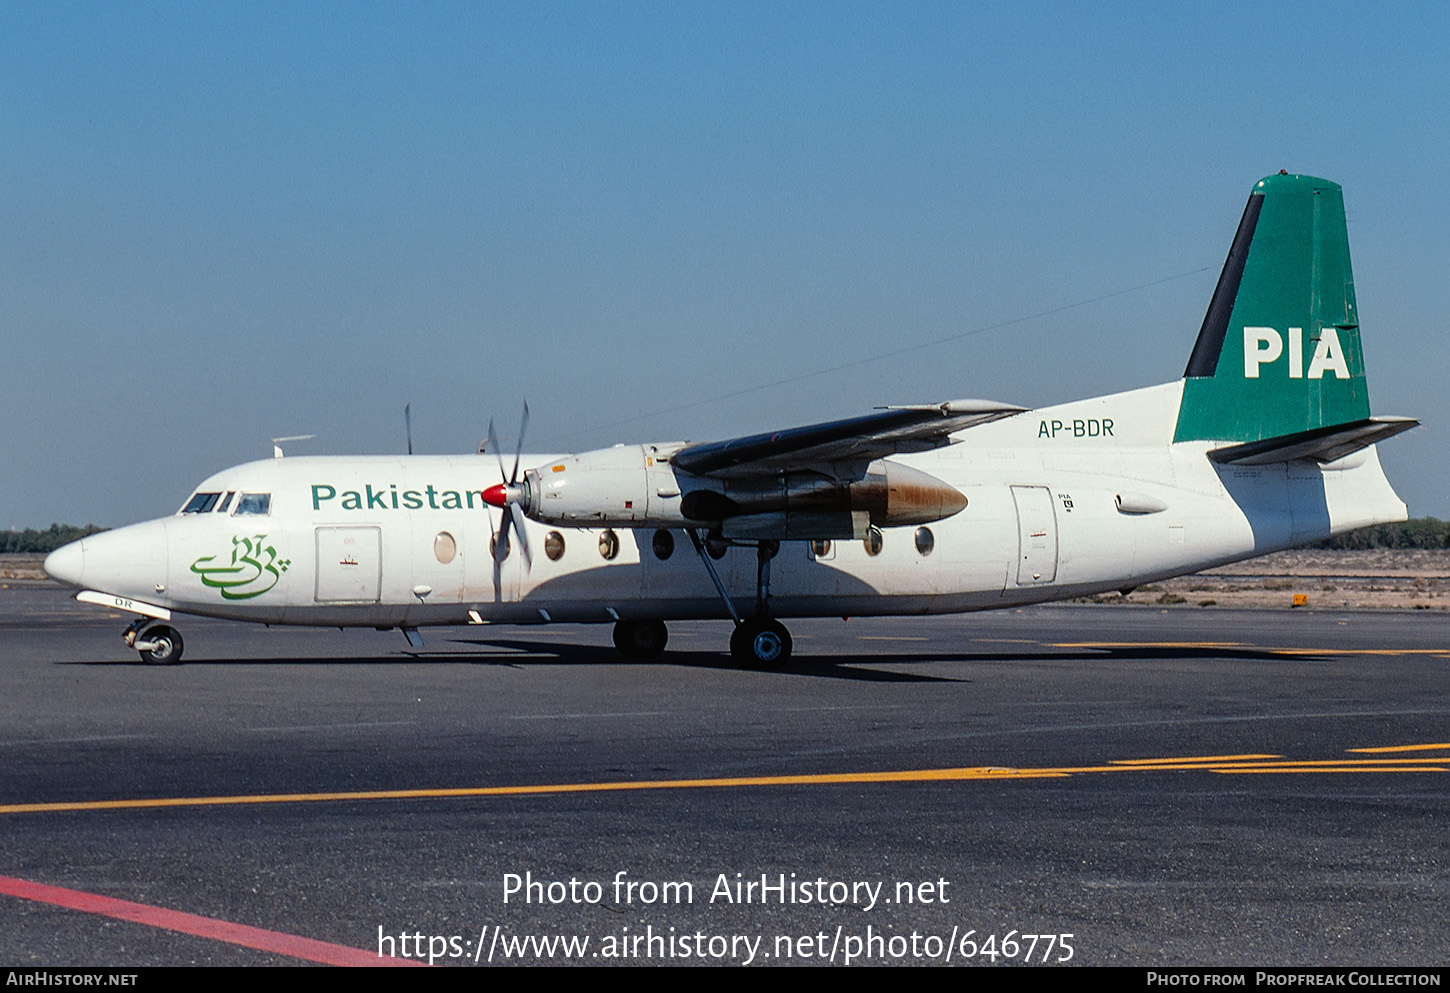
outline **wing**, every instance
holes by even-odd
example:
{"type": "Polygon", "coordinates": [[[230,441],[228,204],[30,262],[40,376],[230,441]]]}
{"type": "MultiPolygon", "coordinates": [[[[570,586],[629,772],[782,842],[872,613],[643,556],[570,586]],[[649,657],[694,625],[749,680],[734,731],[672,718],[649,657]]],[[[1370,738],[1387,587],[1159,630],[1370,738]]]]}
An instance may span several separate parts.
{"type": "Polygon", "coordinates": [[[875,414],[685,447],[670,460],[677,467],[693,474],[727,479],[766,476],[785,471],[838,463],[864,463],[896,453],[923,451],[949,444],[951,433],[1023,412],[1028,408],[992,401],[969,399],[930,405],[881,408],[875,414]]]}

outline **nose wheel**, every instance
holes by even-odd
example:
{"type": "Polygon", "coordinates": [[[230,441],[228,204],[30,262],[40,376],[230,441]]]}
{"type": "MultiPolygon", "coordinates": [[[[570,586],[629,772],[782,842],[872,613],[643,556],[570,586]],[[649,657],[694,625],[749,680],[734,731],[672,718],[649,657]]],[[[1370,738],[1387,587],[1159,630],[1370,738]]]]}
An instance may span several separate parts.
{"type": "Polygon", "coordinates": [[[122,637],[127,645],[136,649],[139,653],[143,662],[158,665],[173,665],[180,663],[183,652],[183,640],[178,631],[168,625],[154,625],[141,631],[146,621],[141,619],[127,628],[122,637]]]}

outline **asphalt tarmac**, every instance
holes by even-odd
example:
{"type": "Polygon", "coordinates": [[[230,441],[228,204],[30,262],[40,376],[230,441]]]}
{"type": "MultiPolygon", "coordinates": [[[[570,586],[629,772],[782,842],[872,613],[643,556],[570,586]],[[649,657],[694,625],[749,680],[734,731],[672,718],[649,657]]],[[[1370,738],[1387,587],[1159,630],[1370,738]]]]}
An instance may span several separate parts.
{"type": "Polygon", "coordinates": [[[956,617],[792,621],[797,656],[780,672],[742,670],[728,658],[724,623],[672,623],[669,652],[655,665],[616,662],[607,626],[425,630],[426,649],[412,656],[398,632],[270,629],[179,617],[187,658],[180,667],[146,667],[118,638],[125,622],[43,583],[0,587],[0,894],[0,960],[9,965],[253,965],[346,960],[350,949],[453,964],[781,962],[1126,965],[1442,965],[1450,956],[1445,908],[1450,891],[1450,623],[1441,613],[1055,606],[956,617]]]}

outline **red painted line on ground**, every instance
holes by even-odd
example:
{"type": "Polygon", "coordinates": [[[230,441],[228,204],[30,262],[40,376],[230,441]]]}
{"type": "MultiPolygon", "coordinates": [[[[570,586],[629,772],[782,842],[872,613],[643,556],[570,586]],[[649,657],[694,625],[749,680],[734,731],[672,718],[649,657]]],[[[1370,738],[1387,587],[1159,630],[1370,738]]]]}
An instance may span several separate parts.
{"type": "Polygon", "coordinates": [[[339,966],[420,966],[423,962],[379,956],[374,952],[168,909],[0,875],[0,893],[16,897],[188,934],[301,959],[339,966]]]}

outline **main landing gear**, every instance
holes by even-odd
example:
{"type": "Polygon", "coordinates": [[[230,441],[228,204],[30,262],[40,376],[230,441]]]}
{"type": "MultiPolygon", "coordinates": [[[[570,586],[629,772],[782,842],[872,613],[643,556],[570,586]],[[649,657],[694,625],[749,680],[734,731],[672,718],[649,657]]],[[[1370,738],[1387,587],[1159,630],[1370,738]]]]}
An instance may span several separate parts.
{"type": "Polygon", "coordinates": [[[751,543],[739,542],[738,544],[754,544],[757,556],[757,584],[755,612],[751,617],[742,618],[724,589],[703,542],[691,531],[697,550],[735,623],[730,640],[731,655],[738,663],[759,668],[778,668],[789,660],[792,650],[792,639],[786,627],[770,615],[770,562],[779,553],[779,541],[761,540],[751,543]]]}
{"type": "Polygon", "coordinates": [[[769,668],[783,665],[789,659],[792,649],[792,639],[786,627],[775,619],[766,617],[752,617],[739,622],[731,634],[730,649],[732,657],[743,664],[769,668]]]}
{"type": "Polygon", "coordinates": [[[614,625],[613,638],[615,646],[626,659],[643,661],[656,659],[661,655],[667,642],[668,634],[665,623],[659,620],[643,621],[632,621],[620,620],[614,625]]]}
{"type": "MultiPolygon", "coordinates": [[[[695,548],[735,625],[729,641],[731,656],[740,664],[761,668],[783,667],[792,653],[792,639],[785,626],[769,615],[770,560],[779,552],[779,541],[730,542],[755,547],[757,554],[757,591],[754,615],[742,617],[727,592],[715,568],[705,542],[696,530],[689,528],[688,533],[695,548]]],[[[652,660],[661,656],[667,641],[667,629],[663,621],[655,620],[620,620],[615,623],[613,637],[616,647],[627,660],[652,660]]]]}
{"type": "Polygon", "coordinates": [[[174,665],[181,661],[184,646],[182,637],[174,628],[161,624],[146,625],[151,624],[151,619],[143,617],[133,622],[123,633],[123,639],[128,646],[137,649],[144,663],[159,665],[174,665]]]}
{"type": "MultiPolygon", "coordinates": [[[[764,668],[782,666],[791,655],[792,639],[786,627],[774,618],[752,617],[741,620],[732,631],[729,644],[732,658],[741,664],[764,668]]],[[[624,658],[633,661],[650,661],[660,658],[669,637],[663,621],[620,621],[616,622],[613,632],[614,644],[624,658]]]]}

